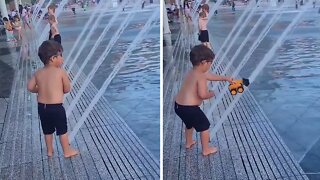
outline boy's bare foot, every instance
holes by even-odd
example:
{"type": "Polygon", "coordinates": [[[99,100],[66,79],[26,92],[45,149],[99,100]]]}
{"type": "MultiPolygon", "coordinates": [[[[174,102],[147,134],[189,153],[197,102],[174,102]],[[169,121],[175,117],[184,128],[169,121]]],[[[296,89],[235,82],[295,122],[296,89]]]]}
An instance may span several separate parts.
{"type": "Polygon", "coordinates": [[[188,149],[192,147],[196,142],[197,141],[192,141],[191,143],[187,144],[186,145],[186,149],[188,149]]]}
{"type": "Polygon", "coordinates": [[[48,151],[47,153],[48,157],[52,157],[53,155],[53,151],[48,151]]]}
{"type": "Polygon", "coordinates": [[[214,147],[210,147],[206,150],[203,150],[202,154],[205,156],[206,156],[210,154],[215,154],[218,150],[218,149],[214,147]]]}
{"type": "Polygon", "coordinates": [[[66,152],[64,153],[64,157],[67,158],[77,155],[79,152],[76,150],[71,148],[66,152]]]}

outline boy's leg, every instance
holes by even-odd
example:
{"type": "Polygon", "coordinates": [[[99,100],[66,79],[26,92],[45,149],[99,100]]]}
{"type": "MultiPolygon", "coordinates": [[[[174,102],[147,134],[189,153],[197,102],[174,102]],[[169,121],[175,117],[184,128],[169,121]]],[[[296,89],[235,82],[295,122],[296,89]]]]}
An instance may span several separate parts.
{"type": "Polygon", "coordinates": [[[209,142],[210,138],[209,129],[201,132],[200,133],[202,148],[202,154],[206,156],[206,155],[213,154],[217,152],[217,148],[213,147],[209,147],[209,142]]]}
{"type": "Polygon", "coordinates": [[[207,42],[208,46],[212,51],[213,49],[213,48],[210,43],[211,42],[207,42]]]}
{"type": "Polygon", "coordinates": [[[53,134],[47,134],[49,135],[45,135],[45,140],[47,148],[47,153],[49,157],[52,157],[53,153],[53,134]]]}
{"type": "Polygon", "coordinates": [[[69,158],[67,157],[71,157],[78,154],[78,153],[79,152],[74,149],[70,147],[67,133],[66,133],[62,135],[60,135],[60,142],[64,153],[64,157],[69,158]]]}
{"type": "Polygon", "coordinates": [[[186,145],[187,150],[188,149],[192,147],[196,142],[197,141],[194,141],[192,137],[194,129],[194,128],[189,129],[185,128],[186,145]]]}
{"type": "Polygon", "coordinates": [[[205,42],[204,45],[212,50],[212,48],[209,42],[205,42]]]}
{"type": "Polygon", "coordinates": [[[206,42],[201,42],[201,44],[207,47],[208,47],[206,42]]]}

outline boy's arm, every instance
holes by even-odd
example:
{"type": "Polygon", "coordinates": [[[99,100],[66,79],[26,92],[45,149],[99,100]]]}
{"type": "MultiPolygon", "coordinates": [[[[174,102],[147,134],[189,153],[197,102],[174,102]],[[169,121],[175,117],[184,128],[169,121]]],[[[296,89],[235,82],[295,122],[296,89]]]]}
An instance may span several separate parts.
{"type": "Polygon", "coordinates": [[[227,81],[232,84],[233,84],[233,78],[231,77],[224,76],[213,74],[209,72],[205,74],[207,75],[206,76],[207,80],[214,81],[227,81]]]}
{"type": "Polygon", "coordinates": [[[202,80],[198,80],[197,87],[198,96],[202,99],[208,99],[214,96],[214,93],[213,92],[208,90],[207,84],[207,80],[205,79],[200,79],[202,80]]]}
{"type": "Polygon", "coordinates": [[[27,85],[28,92],[29,91],[33,93],[38,93],[38,87],[36,83],[35,74],[29,81],[27,85]]]}
{"type": "Polygon", "coordinates": [[[65,70],[61,69],[62,70],[62,74],[63,88],[63,92],[66,93],[70,92],[71,88],[70,81],[67,74],[65,70]]]}

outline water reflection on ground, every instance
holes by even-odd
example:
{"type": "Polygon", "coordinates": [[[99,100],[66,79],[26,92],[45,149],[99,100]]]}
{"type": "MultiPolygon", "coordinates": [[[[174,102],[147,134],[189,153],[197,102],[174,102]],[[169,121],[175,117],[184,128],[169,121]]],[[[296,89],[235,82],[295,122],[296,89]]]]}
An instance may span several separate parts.
{"type": "MultiPolygon", "coordinates": [[[[319,79],[320,75],[320,38],[319,34],[320,24],[319,14],[315,10],[310,8],[307,13],[303,15],[302,19],[294,29],[286,38],[286,40],[276,53],[268,65],[262,71],[250,87],[250,90],[290,150],[303,169],[307,173],[320,173],[320,114],[316,112],[320,109],[319,79]]],[[[270,31],[252,55],[245,67],[240,73],[240,77],[248,77],[271,48],[283,31],[299,10],[290,10],[283,14],[278,22],[270,31]]],[[[211,34],[214,47],[219,48],[223,43],[234,25],[239,18],[243,11],[238,11],[235,15],[222,10],[220,15],[213,17],[208,26],[211,34]]],[[[255,23],[255,20],[245,27],[247,33],[242,33],[236,43],[231,49],[235,49],[239,47],[246,35],[255,23]]],[[[239,56],[233,65],[237,67],[247,51],[243,51],[239,56]]],[[[308,174],[309,179],[319,179],[320,175],[312,175],[308,174]]],[[[256,34],[251,37],[250,43],[254,42],[259,34],[256,34]]],[[[228,53],[227,58],[230,60],[235,51],[228,53]]],[[[256,13],[253,18],[257,19],[262,14],[256,13]]],[[[265,24],[259,27],[258,29],[262,29],[265,24]]],[[[246,44],[245,48],[250,48],[246,44]]]]}

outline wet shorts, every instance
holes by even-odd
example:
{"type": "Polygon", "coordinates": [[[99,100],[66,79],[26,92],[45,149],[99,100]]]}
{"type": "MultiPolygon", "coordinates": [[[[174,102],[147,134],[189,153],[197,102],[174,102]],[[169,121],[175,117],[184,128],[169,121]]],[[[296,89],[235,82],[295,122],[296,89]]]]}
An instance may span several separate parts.
{"type": "Polygon", "coordinates": [[[199,106],[188,106],[180,105],[175,102],[175,106],[174,106],[176,114],[180,117],[186,126],[187,129],[196,128],[194,129],[198,132],[201,132],[209,129],[210,125],[210,124],[207,118],[199,106]]]}
{"type": "Polygon", "coordinates": [[[61,44],[61,38],[60,34],[56,34],[53,38],[53,40],[61,44]]]}
{"type": "Polygon", "coordinates": [[[201,30],[199,35],[198,40],[202,42],[209,42],[209,35],[207,30],[201,30]]]}
{"type": "Polygon", "coordinates": [[[67,133],[67,120],[65,110],[62,104],[46,104],[38,103],[38,113],[40,117],[42,129],[44,134],[46,135],[48,134],[52,134],[56,131],[57,136],[58,135],[62,135],[66,133],[67,133]]]}

